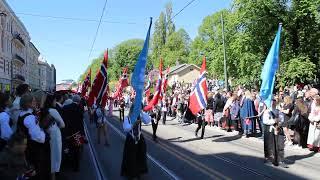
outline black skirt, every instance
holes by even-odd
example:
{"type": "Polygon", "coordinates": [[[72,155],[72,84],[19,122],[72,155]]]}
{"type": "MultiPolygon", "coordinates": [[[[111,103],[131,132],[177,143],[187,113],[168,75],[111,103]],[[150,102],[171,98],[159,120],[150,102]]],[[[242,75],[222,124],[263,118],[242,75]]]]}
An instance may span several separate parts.
{"type": "Polygon", "coordinates": [[[147,164],[146,147],[145,141],[143,136],[141,133],[140,139],[136,145],[135,142],[130,134],[127,134],[125,143],[124,147],[122,164],[121,169],[121,176],[126,176],[124,177],[132,178],[139,177],[139,176],[148,172],[147,164]]]}

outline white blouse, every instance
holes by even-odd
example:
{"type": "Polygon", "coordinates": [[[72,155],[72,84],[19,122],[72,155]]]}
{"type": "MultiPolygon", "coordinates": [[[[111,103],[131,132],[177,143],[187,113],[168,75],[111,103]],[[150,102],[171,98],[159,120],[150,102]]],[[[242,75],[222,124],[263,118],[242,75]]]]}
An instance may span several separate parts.
{"type": "Polygon", "coordinates": [[[64,128],[65,126],[65,124],[61,116],[57,110],[53,108],[49,108],[49,110],[48,110],[50,115],[53,117],[59,128],[64,128]]]}
{"type": "MultiPolygon", "coordinates": [[[[23,122],[25,127],[28,129],[28,133],[29,133],[31,139],[35,141],[40,143],[44,143],[45,141],[45,134],[43,130],[42,130],[37,122],[36,118],[33,114],[26,116],[23,122]]],[[[28,113],[32,113],[33,111],[30,109],[26,111],[22,111],[20,114],[20,116],[22,116],[28,113]]]]}
{"type": "Polygon", "coordinates": [[[9,140],[11,136],[13,133],[13,132],[9,124],[10,120],[10,117],[7,112],[1,112],[0,115],[0,128],[1,128],[0,130],[1,134],[0,138],[4,140],[9,140]]]}
{"type": "MultiPolygon", "coordinates": [[[[126,117],[125,116],[123,124],[123,128],[126,133],[130,132],[132,130],[132,126],[133,126],[129,120],[129,119],[130,118],[126,117]]],[[[140,115],[141,121],[145,124],[149,124],[151,122],[151,118],[149,114],[144,112],[141,112],[140,115]]]]}

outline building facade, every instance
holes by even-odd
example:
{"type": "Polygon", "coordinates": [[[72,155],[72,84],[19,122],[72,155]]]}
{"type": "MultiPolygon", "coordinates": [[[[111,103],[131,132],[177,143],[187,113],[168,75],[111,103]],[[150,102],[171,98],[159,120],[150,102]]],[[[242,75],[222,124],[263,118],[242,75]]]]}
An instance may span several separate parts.
{"type": "Polygon", "coordinates": [[[31,41],[29,44],[30,49],[29,47],[27,62],[28,60],[28,67],[30,68],[27,68],[28,72],[28,83],[31,87],[33,89],[41,89],[40,86],[40,75],[39,70],[38,59],[40,55],[40,53],[33,43],[31,41]]]}
{"type": "Polygon", "coordinates": [[[168,82],[169,86],[172,86],[174,83],[179,82],[187,83],[191,84],[199,77],[200,73],[200,68],[197,66],[193,64],[183,64],[173,67],[172,69],[169,73],[168,78],[168,82]]]}
{"type": "Polygon", "coordinates": [[[24,83],[28,83],[31,87],[33,89],[54,90],[52,83],[55,83],[55,69],[53,65],[44,70],[49,71],[45,74],[49,74],[46,80],[48,80],[48,86],[43,87],[40,83],[41,83],[40,77],[41,73],[40,67],[41,63],[39,64],[38,60],[40,53],[37,49],[34,44],[30,42],[30,37],[28,32],[24,25],[15,14],[5,0],[1,0],[0,3],[0,91],[9,91],[13,92],[16,87],[20,84],[24,83]]]}
{"type": "Polygon", "coordinates": [[[39,67],[40,81],[40,88],[45,91],[51,91],[49,92],[55,91],[55,86],[56,88],[55,81],[55,69],[53,65],[49,65],[46,61],[40,60],[38,62],[39,67]]]}

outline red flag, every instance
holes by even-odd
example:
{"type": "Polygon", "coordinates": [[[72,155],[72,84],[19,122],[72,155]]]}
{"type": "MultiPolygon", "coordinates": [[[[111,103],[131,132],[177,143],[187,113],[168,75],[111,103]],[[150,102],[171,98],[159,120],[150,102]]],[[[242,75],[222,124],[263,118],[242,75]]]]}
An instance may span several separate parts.
{"type": "Polygon", "coordinates": [[[162,75],[162,59],[160,59],[159,72],[159,76],[157,84],[155,91],[155,93],[152,100],[148,103],[148,105],[144,107],[144,111],[149,111],[156,105],[157,105],[160,98],[161,93],[162,75]]]}
{"type": "Polygon", "coordinates": [[[108,80],[107,73],[108,54],[108,50],[107,50],[104,55],[104,59],[101,65],[100,72],[99,70],[95,78],[89,95],[88,102],[89,106],[91,106],[94,104],[94,100],[96,97],[96,104],[101,104],[104,96],[107,91],[108,80]]]}
{"type": "Polygon", "coordinates": [[[109,90],[109,85],[107,85],[107,89],[105,93],[104,94],[104,95],[102,99],[101,106],[104,107],[106,106],[109,96],[110,93],[109,92],[110,88],[109,90]]]}
{"type": "Polygon", "coordinates": [[[189,108],[194,115],[195,115],[202,110],[206,108],[207,104],[207,97],[208,91],[205,73],[206,73],[206,59],[207,58],[203,57],[203,61],[200,72],[200,75],[192,92],[191,91],[189,108]]]}
{"type": "Polygon", "coordinates": [[[85,78],[83,83],[81,87],[81,95],[83,98],[86,94],[88,90],[91,85],[91,69],[89,69],[89,71],[85,78]]]}
{"type": "Polygon", "coordinates": [[[123,69],[123,71],[122,75],[119,80],[118,84],[116,88],[116,92],[114,93],[112,98],[115,99],[121,96],[122,96],[122,92],[124,88],[125,88],[129,85],[127,72],[128,70],[127,66],[126,68],[123,69]]]}
{"type": "Polygon", "coordinates": [[[161,93],[161,99],[162,99],[166,92],[167,85],[168,81],[169,68],[167,68],[166,75],[162,82],[161,93]]]}
{"type": "Polygon", "coordinates": [[[151,78],[151,74],[149,74],[148,79],[147,85],[146,85],[145,89],[146,99],[147,103],[149,103],[149,99],[151,87],[151,81],[152,83],[151,78]]]}

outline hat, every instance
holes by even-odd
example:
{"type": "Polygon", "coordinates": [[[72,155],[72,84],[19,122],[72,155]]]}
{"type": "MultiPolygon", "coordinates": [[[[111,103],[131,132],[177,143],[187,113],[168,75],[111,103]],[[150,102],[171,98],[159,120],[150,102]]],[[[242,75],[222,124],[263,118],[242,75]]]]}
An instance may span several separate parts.
{"type": "Polygon", "coordinates": [[[81,101],[81,97],[78,95],[74,95],[72,99],[73,102],[78,103],[81,101]]]}

